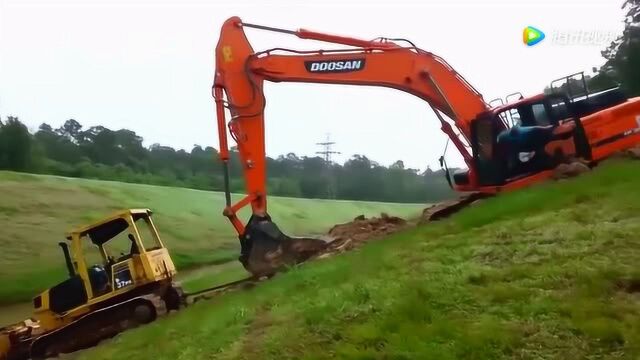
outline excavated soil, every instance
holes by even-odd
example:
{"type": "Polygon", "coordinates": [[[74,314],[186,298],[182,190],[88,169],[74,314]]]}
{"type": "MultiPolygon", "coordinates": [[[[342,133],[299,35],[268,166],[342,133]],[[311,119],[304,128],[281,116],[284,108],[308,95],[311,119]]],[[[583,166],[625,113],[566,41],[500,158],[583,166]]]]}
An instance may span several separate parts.
{"type": "Polygon", "coordinates": [[[369,241],[383,237],[406,228],[411,225],[405,219],[394,216],[390,216],[385,213],[381,213],[379,217],[366,218],[363,214],[353,219],[353,221],[333,226],[329,231],[327,235],[332,240],[328,242],[326,249],[317,255],[318,258],[324,258],[339,253],[353,249],[369,241]]]}
{"type": "MultiPolygon", "coordinates": [[[[559,180],[576,177],[591,170],[587,162],[577,160],[573,162],[566,164],[561,164],[555,168],[552,176],[554,180],[559,180]]],[[[614,155],[614,157],[632,159],[636,159],[640,160],[640,145],[620,152],[614,155]]]]}
{"type": "Polygon", "coordinates": [[[626,156],[633,159],[640,159],[640,146],[639,146],[627,150],[625,153],[626,156]]]}
{"type": "Polygon", "coordinates": [[[329,230],[328,234],[336,239],[342,239],[347,238],[357,243],[364,242],[374,237],[378,237],[395,232],[405,227],[408,222],[404,219],[389,215],[385,213],[381,213],[380,217],[373,217],[368,219],[361,215],[357,217],[351,222],[336,225],[329,230]]]}
{"type": "Polygon", "coordinates": [[[317,253],[313,258],[324,258],[356,248],[365,243],[416,225],[425,223],[445,218],[455,212],[468,205],[476,202],[489,195],[477,193],[468,193],[458,198],[433,205],[425,209],[421,217],[410,221],[399,217],[389,215],[385,213],[381,213],[379,217],[375,217],[367,218],[363,215],[357,216],[353,221],[333,226],[328,232],[326,236],[329,240],[325,249],[317,253]]]}
{"type": "Polygon", "coordinates": [[[590,168],[586,163],[576,161],[568,164],[561,164],[556,167],[553,172],[553,178],[557,180],[575,177],[579,175],[590,171],[590,168]]]}

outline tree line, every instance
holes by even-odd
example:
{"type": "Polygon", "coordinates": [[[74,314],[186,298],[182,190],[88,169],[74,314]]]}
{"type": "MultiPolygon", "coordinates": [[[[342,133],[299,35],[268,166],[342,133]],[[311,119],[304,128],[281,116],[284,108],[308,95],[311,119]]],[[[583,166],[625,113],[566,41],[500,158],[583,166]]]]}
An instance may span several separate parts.
{"type": "Polygon", "coordinates": [[[605,64],[600,68],[589,84],[596,87],[609,84],[613,82],[618,83],[628,96],[640,96],[640,0],[624,0],[622,7],[625,11],[624,22],[625,26],[622,34],[603,51],[602,55],[606,60],[605,64]]]}
{"type": "MultiPolygon", "coordinates": [[[[622,7],[625,11],[625,27],[622,34],[610,44],[601,53],[606,61],[601,67],[593,67],[593,75],[584,74],[584,78],[589,92],[594,93],[615,87],[620,87],[627,96],[640,96],[640,0],[625,0],[622,7]]],[[[557,91],[579,96],[586,95],[584,91],[584,85],[581,78],[572,77],[555,89],[546,86],[543,92],[548,94],[557,91]]]]}
{"type": "MultiPolygon", "coordinates": [[[[128,129],[112,130],[103,126],[93,126],[86,129],[76,120],[70,119],[56,130],[44,122],[33,135],[17,117],[8,117],[3,123],[0,118],[0,169],[75,177],[181,187],[219,191],[223,190],[223,173],[216,148],[196,145],[189,151],[156,144],[145,147],[141,136],[128,129]]],[[[293,153],[274,158],[267,158],[269,192],[274,195],[310,198],[330,198],[398,202],[432,202],[451,197],[454,193],[449,187],[442,171],[420,171],[405,167],[401,160],[387,167],[381,165],[363,155],[355,155],[343,164],[328,163],[319,157],[299,156],[293,153]]],[[[231,177],[230,183],[232,192],[245,192],[239,153],[232,148],[230,166],[231,177]]]]}

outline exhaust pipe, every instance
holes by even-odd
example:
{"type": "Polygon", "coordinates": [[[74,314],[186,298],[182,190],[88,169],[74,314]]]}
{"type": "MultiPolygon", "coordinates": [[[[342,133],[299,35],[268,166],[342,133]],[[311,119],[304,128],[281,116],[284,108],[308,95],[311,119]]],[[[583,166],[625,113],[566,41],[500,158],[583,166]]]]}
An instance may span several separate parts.
{"type": "Polygon", "coordinates": [[[66,266],[69,274],[69,277],[72,277],[76,275],[76,272],[72,262],[68,246],[68,244],[64,242],[59,242],[58,244],[61,248],[63,252],[65,259],[66,266]]]}

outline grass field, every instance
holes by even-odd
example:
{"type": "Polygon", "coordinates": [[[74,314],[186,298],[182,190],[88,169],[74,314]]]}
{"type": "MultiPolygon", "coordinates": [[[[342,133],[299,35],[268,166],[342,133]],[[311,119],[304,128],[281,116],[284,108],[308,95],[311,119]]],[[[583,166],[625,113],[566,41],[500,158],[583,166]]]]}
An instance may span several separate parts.
{"type": "MultiPolygon", "coordinates": [[[[0,172],[0,266],[0,305],[28,300],[39,291],[55,284],[65,277],[62,254],[56,243],[64,240],[64,232],[78,225],[91,222],[119,209],[131,207],[147,207],[154,210],[155,222],[179,269],[183,269],[208,264],[219,264],[235,260],[239,252],[238,242],[231,226],[221,214],[224,200],[224,194],[180,188],[175,188],[5,172],[0,172]]],[[[359,214],[374,215],[383,211],[403,217],[417,216],[424,205],[414,205],[348,201],[314,200],[270,197],[269,210],[274,219],[284,231],[293,235],[302,235],[325,232],[333,224],[350,220],[359,214]]],[[[208,281],[203,274],[200,280],[194,278],[188,283],[193,286],[208,281]]],[[[237,269],[230,272],[238,275],[237,269]]]]}
{"type": "Polygon", "coordinates": [[[303,265],[262,284],[250,291],[232,293],[201,303],[149,325],[123,334],[81,355],[82,359],[144,358],[153,359],[455,359],[639,359],[640,352],[640,162],[616,162],[602,165],[594,172],[570,181],[548,184],[491,199],[467,209],[448,220],[399,233],[353,252],[303,265]]]}

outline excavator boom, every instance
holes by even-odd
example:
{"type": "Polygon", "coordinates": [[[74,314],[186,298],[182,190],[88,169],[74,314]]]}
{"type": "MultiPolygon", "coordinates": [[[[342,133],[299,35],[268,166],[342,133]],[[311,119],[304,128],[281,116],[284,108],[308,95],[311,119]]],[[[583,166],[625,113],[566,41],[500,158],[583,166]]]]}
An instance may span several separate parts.
{"type": "Polygon", "coordinates": [[[242,248],[241,260],[247,269],[254,274],[264,274],[271,265],[257,265],[249,259],[264,259],[266,253],[286,252],[278,244],[291,243],[289,247],[300,247],[301,242],[293,242],[276,227],[267,213],[266,162],[264,127],[264,111],[266,100],[263,91],[263,81],[322,83],[387,87],[403,91],[423,99],[434,112],[441,123],[441,129],[447,134],[470,168],[473,160],[468,148],[472,119],[489,109],[481,94],[440,57],[420,49],[405,40],[378,39],[370,41],[304,30],[295,31],[245,23],[233,16],[224,23],[216,50],[216,67],[213,93],[216,104],[221,158],[225,168],[225,184],[228,184],[228,168],[229,154],[227,140],[227,130],[237,144],[244,171],[247,196],[235,204],[231,204],[227,185],[227,202],[224,214],[229,218],[239,235],[242,248]],[[246,37],[244,28],[252,28],[289,34],[301,38],[349,46],[340,50],[301,51],[279,48],[255,52],[246,37]],[[235,214],[245,205],[251,205],[253,216],[244,225],[235,214]],[[231,116],[228,125],[225,114],[227,108],[231,116]],[[256,243],[269,245],[258,251],[256,243]],[[253,252],[260,252],[259,256],[251,256],[253,252]]]}
{"type": "Polygon", "coordinates": [[[224,165],[226,200],[224,215],[228,217],[238,233],[241,245],[240,261],[253,275],[268,275],[285,265],[305,260],[326,245],[319,240],[289,238],[272,222],[267,210],[265,131],[264,112],[266,101],[263,89],[264,81],[376,86],[397,89],[422,99],[432,109],[444,132],[462,156],[469,170],[454,173],[451,178],[447,169],[447,178],[456,190],[492,194],[500,191],[520,188],[550,178],[557,165],[577,159],[591,164],[640,142],[640,98],[628,99],[616,89],[585,99],[570,99],[564,94],[541,94],[492,108],[484,100],[482,95],[445,61],[436,55],[418,48],[408,40],[382,38],[366,40],[305,30],[289,30],[241,22],[239,17],[232,17],[223,24],[215,55],[216,67],[213,91],[216,108],[221,158],[224,165]],[[346,46],[341,49],[305,51],[279,48],[255,52],[243,31],[247,28],[277,32],[301,38],[346,46]],[[231,203],[228,169],[229,153],[227,139],[228,133],[236,142],[243,168],[247,195],[235,204],[231,203]],[[252,207],[252,217],[244,224],[236,215],[239,209],[248,205],[252,207]]]}

